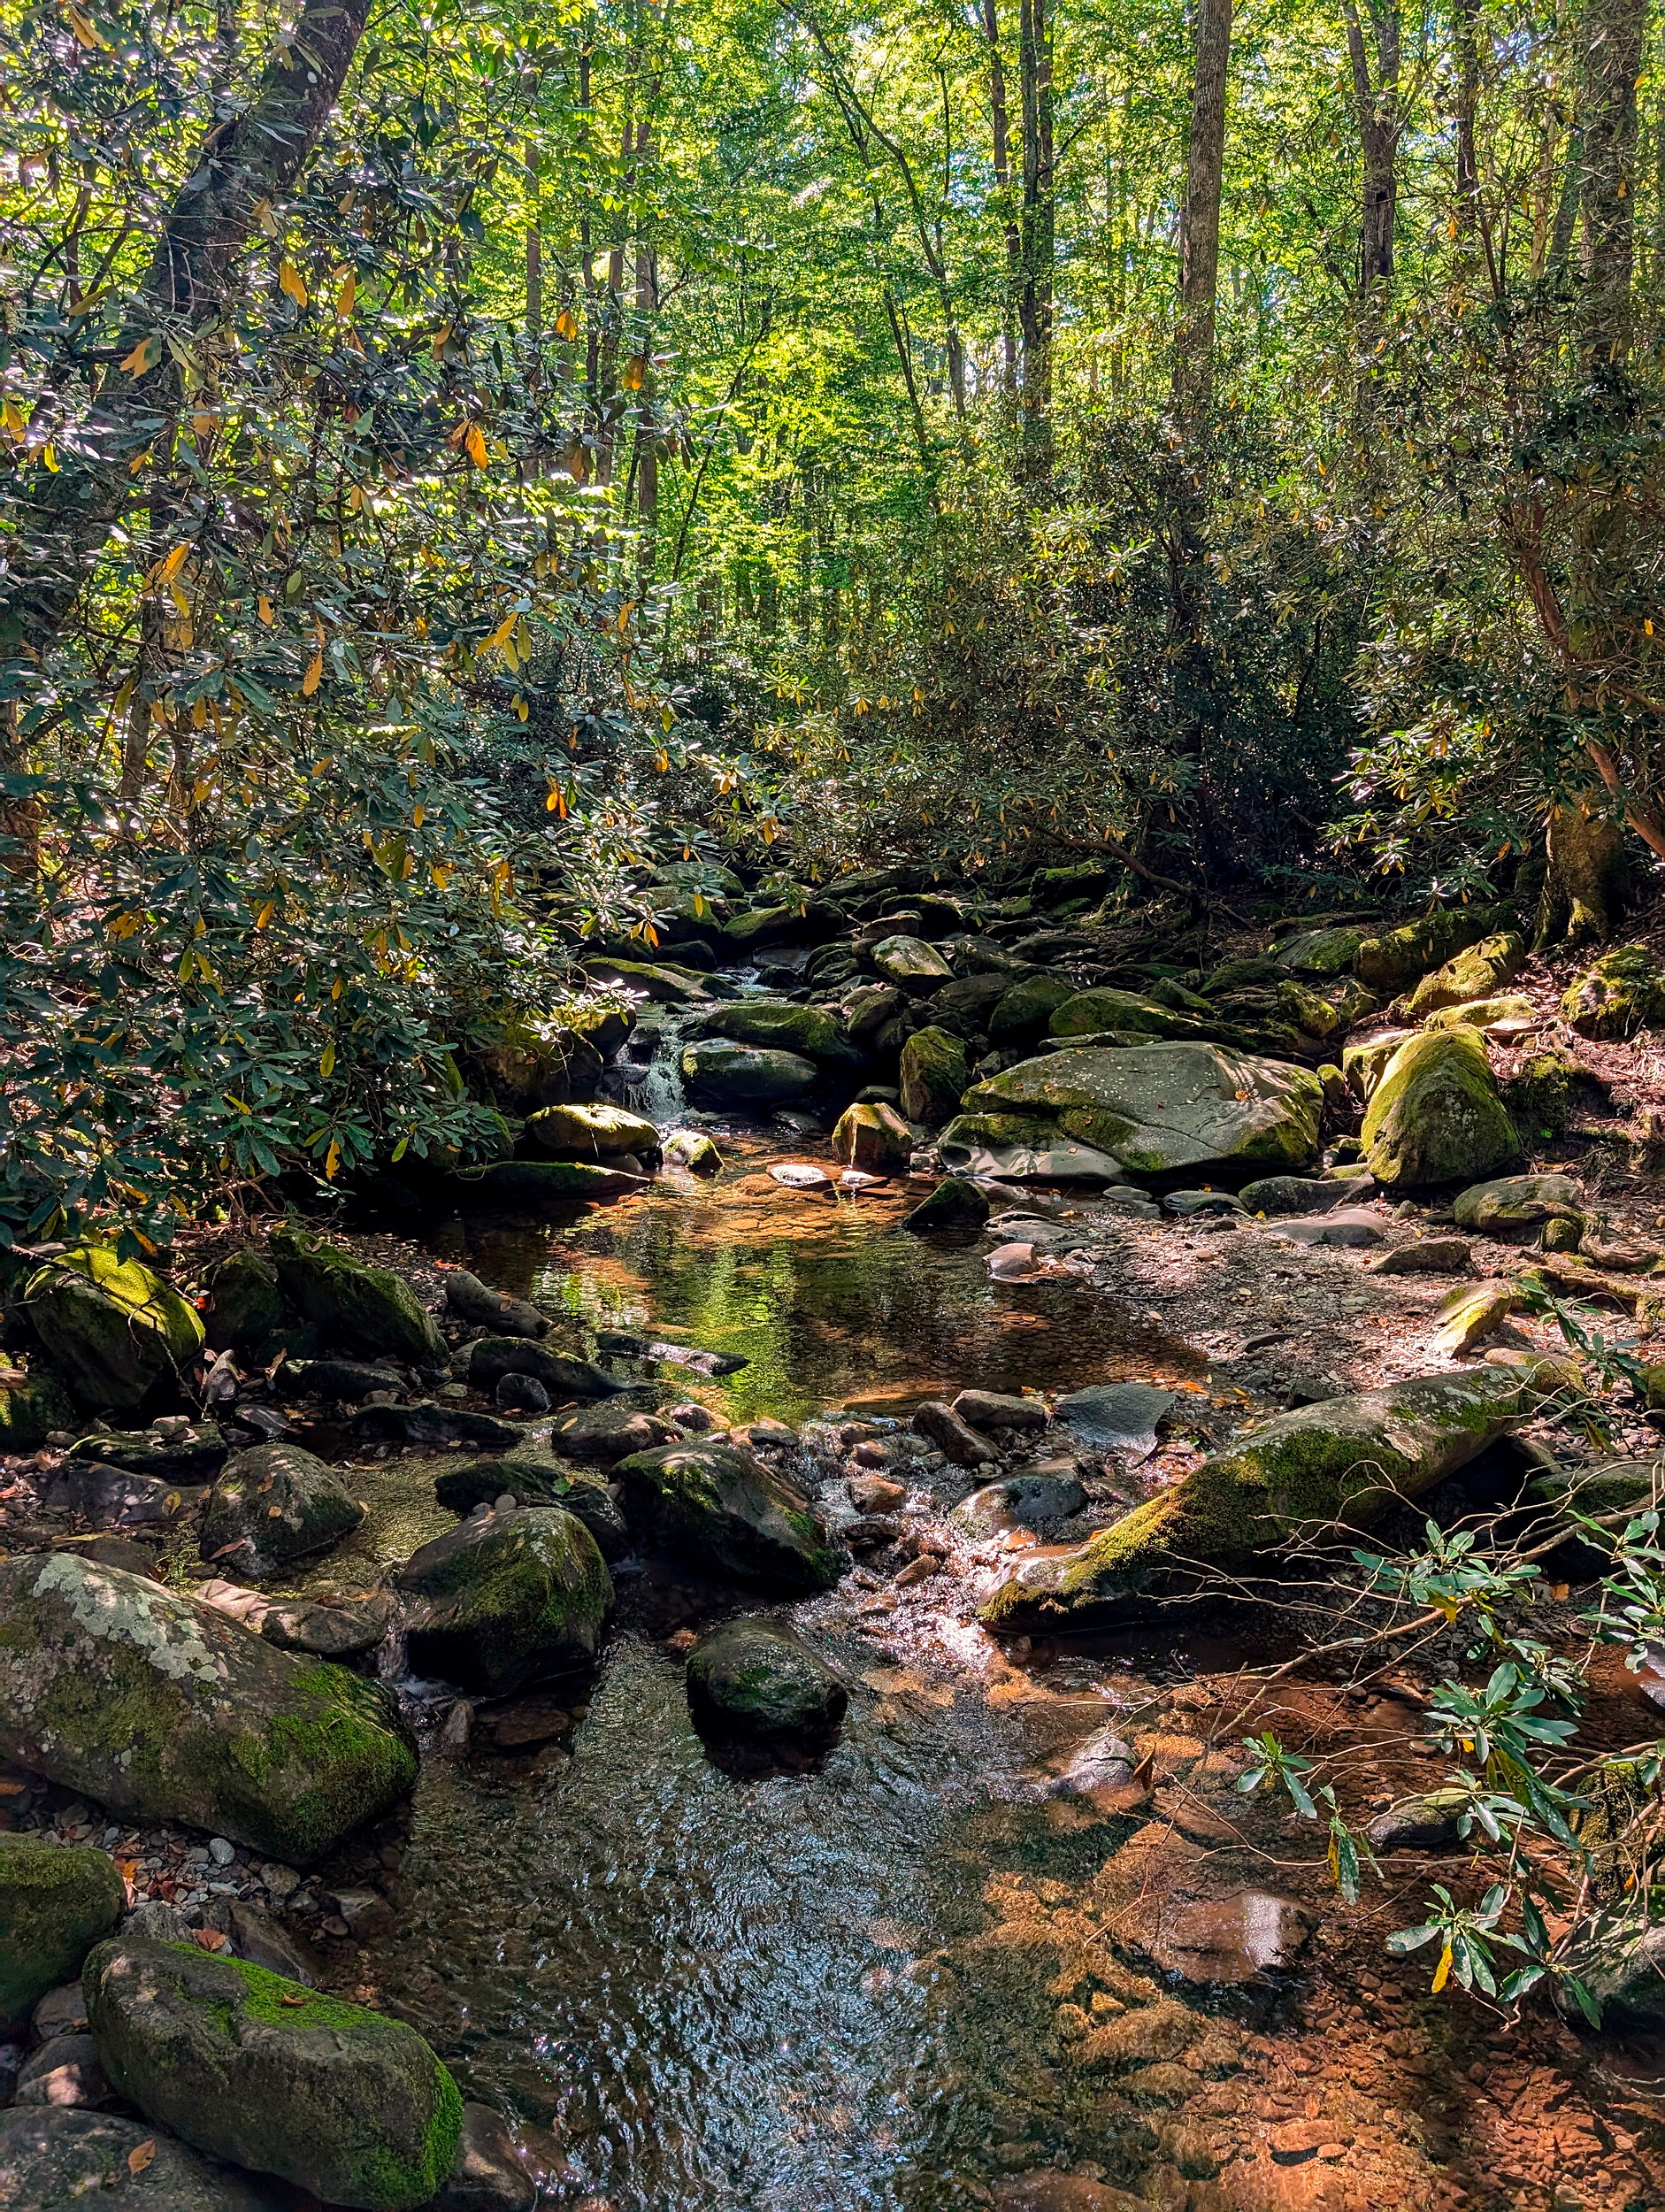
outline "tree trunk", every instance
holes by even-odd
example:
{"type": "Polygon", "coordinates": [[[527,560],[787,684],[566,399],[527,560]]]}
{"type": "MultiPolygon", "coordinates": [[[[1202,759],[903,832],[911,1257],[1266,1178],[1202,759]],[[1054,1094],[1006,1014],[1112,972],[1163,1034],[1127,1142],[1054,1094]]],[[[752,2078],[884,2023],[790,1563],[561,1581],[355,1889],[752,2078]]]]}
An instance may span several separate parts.
{"type": "Polygon", "coordinates": [[[1022,235],[1012,201],[1012,170],[1010,126],[1003,62],[1000,48],[997,0],[982,0],[981,26],[989,55],[989,92],[994,173],[1003,211],[1003,228],[1006,256],[1006,280],[1001,307],[1002,380],[1009,398],[1016,395],[1017,378],[1017,305],[1022,285],[1023,254],[1022,235]]]}
{"type": "Polygon", "coordinates": [[[1636,84],[1641,72],[1646,0],[1587,0],[1580,105],[1584,123],[1579,204],[1584,233],[1584,283],[1580,301],[1580,331],[1585,359],[1592,367],[1622,363],[1631,338],[1638,125],[1636,84]]]}
{"type": "Polygon", "coordinates": [[[1206,420],[1212,396],[1216,305],[1229,54],[1232,24],[1232,0],[1200,0],[1185,188],[1179,234],[1179,311],[1173,365],[1173,390],[1182,441],[1187,443],[1206,420]]]}
{"type": "Polygon", "coordinates": [[[1548,866],[1540,902],[1534,946],[1538,951],[1553,945],[1608,941],[1623,918],[1628,902],[1628,869],[1623,833],[1609,815],[1595,811],[1589,801],[1576,800],[1552,809],[1546,835],[1548,866]]]}
{"type": "Polygon", "coordinates": [[[1478,0],[1456,0],[1454,24],[1457,68],[1455,195],[1455,219],[1460,238],[1471,241],[1477,227],[1479,185],[1476,138],[1476,119],[1479,86],[1479,67],[1477,38],[1478,0]]]}
{"type": "Polygon", "coordinates": [[[1045,475],[1051,464],[1052,348],[1055,272],[1054,119],[1051,33],[1047,0],[1020,0],[1019,57],[1022,117],[1021,284],[1019,298],[1023,451],[1026,472],[1032,476],[1045,475]]]}

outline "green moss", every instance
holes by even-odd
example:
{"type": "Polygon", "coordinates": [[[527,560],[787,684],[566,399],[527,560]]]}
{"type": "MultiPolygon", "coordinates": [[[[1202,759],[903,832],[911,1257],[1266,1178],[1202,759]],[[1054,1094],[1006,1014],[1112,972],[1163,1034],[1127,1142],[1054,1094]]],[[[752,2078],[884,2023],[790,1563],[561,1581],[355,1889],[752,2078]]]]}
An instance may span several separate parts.
{"type": "Polygon", "coordinates": [[[763,1048],[778,1048],[805,1056],[825,1066],[859,1065],[863,1058],[840,1025],[825,1009],[788,1001],[751,1000],[727,1004],[702,1018],[699,1034],[763,1048]]]}
{"type": "Polygon", "coordinates": [[[1577,1032],[1594,1040],[1623,1040],[1642,1028],[1665,1024],[1665,967],[1649,949],[1634,944],[1604,954],[1572,980],[1562,1000],[1561,1015],[1577,1032]]]}
{"type": "Polygon", "coordinates": [[[273,1233],[270,1248],[283,1288],[304,1318],[337,1335],[343,1345],[372,1355],[388,1354],[421,1367],[443,1361],[447,1348],[434,1322],[408,1285],[390,1271],[365,1267],[342,1250],[314,1239],[292,1224],[273,1233]]]}
{"type": "Polygon", "coordinates": [[[0,1455],[30,1452],[42,1446],[50,1433],[78,1427],[81,1417],[65,1390],[50,1372],[30,1373],[22,1382],[0,1389],[0,1455]]]}
{"type": "Polygon", "coordinates": [[[1377,1180],[1389,1187],[1475,1181],[1506,1167],[1519,1157],[1519,1141],[1493,1083],[1484,1042],[1473,1030],[1456,1029],[1419,1033],[1400,1046],[1371,1092],[1362,1134],[1365,1160],[1377,1180]]]}
{"type": "Polygon", "coordinates": [[[1485,937],[1499,919],[1495,910],[1464,907],[1439,912],[1361,942],[1354,957],[1354,972],[1362,982],[1385,998],[1398,995],[1453,954],[1485,937]]]}
{"type": "Polygon", "coordinates": [[[51,1844],[33,1836],[0,1833],[0,2027],[21,2024],[42,1996],[75,1978],[88,1950],[114,1929],[126,1902],[122,1882],[108,1855],[93,1848],[51,1844]]]}
{"type": "Polygon", "coordinates": [[[1412,1017],[1421,1018],[1440,1009],[1488,998],[1515,979],[1525,965],[1527,955],[1523,940],[1513,932],[1502,932],[1483,939],[1458,952],[1434,972],[1423,978],[1412,991],[1407,1005],[1412,1017]]]}
{"type": "Polygon", "coordinates": [[[899,1077],[902,1112],[912,1119],[933,1127],[952,1118],[968,1080],[964,1041],[939,1026],[930,1025],[914,1033],[904,1044],[901,1056],[899,1077]]]}
{"type": "Polygon", "coordinates": [[[195,1310],[154,1272],[137,1260],[119,1261],[113,1246],[88,1242],[49,1261],[27,1279],[23,1297],[42,1345],[78,1401],[98,1410],[137,1407],[157,1382],[182,1370],[205,1341],[203,1325],[195,1310]]]}

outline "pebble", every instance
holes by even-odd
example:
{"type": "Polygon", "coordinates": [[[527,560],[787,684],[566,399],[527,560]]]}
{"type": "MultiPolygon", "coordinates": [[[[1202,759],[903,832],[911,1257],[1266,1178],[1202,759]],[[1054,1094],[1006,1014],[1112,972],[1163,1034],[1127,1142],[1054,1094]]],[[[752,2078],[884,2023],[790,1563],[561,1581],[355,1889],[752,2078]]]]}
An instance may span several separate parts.
{"type": "Polygon", "coordinates": [[[215,1862],[222,1867],[231,1864],[235,1855],[234,1847],[227,1839],[219,1836],[211,1838],[208,1847],[208,1851],[215,1862]]]}

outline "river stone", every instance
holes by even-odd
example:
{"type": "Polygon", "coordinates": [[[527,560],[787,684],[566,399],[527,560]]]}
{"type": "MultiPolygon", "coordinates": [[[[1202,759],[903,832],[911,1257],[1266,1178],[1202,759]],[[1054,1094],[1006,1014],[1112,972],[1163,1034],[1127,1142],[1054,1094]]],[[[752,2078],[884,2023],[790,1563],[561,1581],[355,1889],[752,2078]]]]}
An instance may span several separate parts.
{"type": "Polygon", "coordinates": [[[869,953],[877,972],[889,983],[904,987],[916,987],[952,980],[952,970],[945,958],[929,943],[909,934],[894,934],[872,945],[869,953]]]}
{"type": "Polygon", "coordinates": [[[245,1961],[211,1955],[194,1947],[119,1939],[95,1950],[83,1972],[88,2017],[110,2078],[141,2111],[198,2148],[253,2170],[278,2175],[334,2205],[387,2212],[426,2205],[451,2169],[461,2130],[462,2101],[455,2083],[424,2039],[402,2022],[318,1993],[245,1961]]]}
{"type": "Polygon", "coordinates": [[[1301,932],[1280,943],[1272,956],[1278,966],[1301,973],[1326,977],[1339,976],[1351,969],[1359,949],[1370,933],[1357,926],[1320,927],[1301,932]]]}
{"type": "Polygon", "coordinates": [[[1000,1456],[993,1447],[946,1402],[928,1401],[915,1409],[910,1425],[916,1432],[938,1447],[950,1462],[963,1468],[987,1465],[1000,1456]]]}
{"type": "Polygon", "coordinates": [[[613,1597],[611,1578],[593,1536],[573,1513],[552,1505],[478,1515],[418,1549],[395,1577],[395,1586],[408,1596],[406,1647],[412,1671],[457,1683],[464,1690],[500,1696],[593,1663],[613,1597]]]}
{"type": "Polygon", "coordinates": [[[1465,1026],[1501,1035],[1539,1025],[1543,1018],[1533,1002],[1523,995],[1503,995],[1455,1002],[1430,1015],[1423,1025],[1432,1029],[1465,1026]]]}
{"type": "Polygon", "coordinates": [[[914,1133],[895,1110],[882,1103],[855,1104],[845,1110],[833,1130],[831,1141],[834,1156],[847,1165],[881,1175],[907,1171],[915,1142],[914,1133]]]}
{"type": "Polygon", "coordinates": [[[246,1248],[226,1257],[209,1271],[203,1279],[211,1299],[206,1321],[207,1341],[214,1349],[254,1349],[284,1328],[289,1317],[274,1263],[265,1254],[246,1248]]]}
{"type": "Polygon", "coordinates": [[[71,1459],[104,1464],[169,1481],[194,1484],[209,1480],[225,1459],[230,1448],[226,1437],[216,1424],[207,1421],[196,1424],[183,1423],[169,1431],[104,1432],[81,1438],[70,1449],[71,1459]]]}
{"type": "MultiPolygon", "coordinates": [[[[1097,1148],[1135,1173],[1160,1174],[1184,1167],[1257,1164],[1295,1168],[1316,1157],[1323,1089],[1310,1071],[1201,1043],[1159,1043],[1118,1049],[1071,1048],[1028,1061],[967,1091],[966,1114],[1024,1112],[1053,1119],[1061,1133],[1097,1148]]],[[[943,1136],[943,1156],[949,1158],[948,1143],[961,1125],[957,1121],[943,1136]]]]}
{"type": "Polygon", "coordinates": [[[196,1311],[155,1272],[136,1259],[120,1261],[112,1245],[88,1241],[52,1258],[27,1279],[23,1301],[41,1343],[75,1399],[96,1411],[136,1407],[158,1385],[174,1386],[204,1344],[203,1326],[196,1311]]]}
{"type": "Polygon", "coordinates": [[[1471,1262],[1470,1246],[1462,1239],[1454,1237],[1424,1236],[1377,1255],[1368,1265],[1368,1272],[1379,1275],[1449,1274],[1465,1272],[1471,1262]]]}
{"type": "Polygon", "coordinates": [[[358,1403],[376,1393],[403,1390],[405,1379],[399,1370],[343,1358],[322,1358],[291,1363],[285,1371],[299,1394],[341,1403],[358,1403]]]}
{"type": "Polygon", "coordinates": [[[18,1555],[0,1562],[0,1753],[131,1819],[179,1822],[224,1836],[290,1864],[316,1858],[407,1793],[416,1778],[417,1759],[392,1693],[342,1668],[280,1651],[211,1607],[130,1573],[58,1554],[18,1555]]]}
{"type": "Polygon", "coordinates": [[[949,1517],[956,1525],[976,1537],[986,1536],[1012,1527],[1034,1528],[1064,1520],[1081,1511],[1086,1502],[1086,1492],[1077,1477],[1061,1474],[1018,1473],[984,1486],[955,1506],[949,1517]]]}
{"type": "Polygon", "coordinates": [[[1420,1018],[1445,1008],[1491,997],[1518,976],[1526,964],[1527,952],[1523,938],[1512,932],[1501,932],[1467,947],[1419,981],[1408,998],[1407,1010],[1413,1018],[1420,1018]]]}
{"type": "Polygon", "coordinates": [[[1021,979],[1008,988],[991,1010],[987,1023],[991,1044],[997,1048],[1031,1043],[1046,1032],[1053,1013],[1078,994],[1078,985],[1064,978],[1042,972],[1021,979]]]}
{"type": "Polygon", "coordinates": [[[514,1449],[525,1440],[524,1429],[499,1417],[436,1401],[420,1400],[403,1404],[368,1404],[356,1409],[346,1423],[349,1450],[357,1451],[382,1443],[431,1449],[462,1445],[483,1450],[514,1449]]]}
{"type": "Polygon", "coordinates": [[[89,1948],[114,1931],[127,1901],[121,1879],[107,1854],[89,1847],[58,1845],[30,1835],[0,1832],[0,2029],[21,2027],[41,1999],[76,1976],[89,1948]]]}
{"type": "Polygon", "coordinates": [[[1340,1065],[1345,1082],[1356,1097],[1368,1102],[1385,1072],[1401,1046],[1417,1033],[1397,1029],[1362,1043],[1343,1047],[1340,1065]]]}
{"type": "Polygon", "coordinates": [[[991,1428],[1039,1430],[1047,1426],[1049,1418],[1045,1404],[1038,1399],[971,1388],[961,1391],[952,1402],[950,1410],[975,1429],[991,1428]]]}
{"type": "Polygon", "coordinates": [[[1381,1243],[1385,1236],[1385,1225],[1380,1217],[1359,1209],[1349,1208],[1311,1217],[1291,1219],[1268,1224],[1264,1233],[1284,1241],[1307,1246],[1324,1246],[1361,1248],[1381,1243]]]}
{"type": "Polygon", "coordinates": [[[686,1129],[674,1133],[665,1142],[662,1156],[665,1164],[681,1168],[688,1173],[702,1178],[713,1177],[721,1173],[724,1164],[722,1155],[712,1139],[702,1131],[686,1129]]]}
{"type": "Polygon", "coordinates": [[[390,1271],[365,1266],[344,1252],[290,1224],[273,1232],[269,1248],[284,1291],[305,1320],[313,1323],[329,1341],[368,1356],[387,1356],[418,1367],[443,1364],[448,1350],[435,1324],[409,1285],[390,1271]]]}
{"type": "Polygon", "coordinates": [[[496,1336],[517,1336],[535,1340],[549,1333],[550,1320],[529,1302],[515,1299],[489,1286],[465,1270],[449,1270],[444,1276],[446,1302],[450,1312],[470,1325],[481,1326],[496,1336]]]}
{"type": "MultiPolygon", "coordinates": [[[[620,1557],[627,1547],[627,1532],[617,1502],[598,1471],[573,1468],[535,1444],[496,1457],[472,1460],[446,1470],[434,1483],[436,1502],[462,1517],[507,1494],[522,1506],[560,1505],[587,1528],[605,1559],[620,1557]]],[[[669,1432],[663,1423],[655,1423],[655,1430],[669,1432]]]]}
{"type": "Polygon", "coordinates": [[[471,1348],[467,1379],[474,1388],[490,1388],[505,1374],[529,1376],[542,1384],[554,1399],[604,1398],[620,1394],[626,1386],[587,1361],[555,1352],[517,1336],[480,1338],[471,1348]]]}
{"type": "Polygon", "coordinates": [[[1156,1448],[1156,1425],[1178,1402],[1178,1393],[1155,1386],[1132,1382],[1092,1386],[1056,1400],[1055,1417],[1070,1430],[1078,1441],[1093,1450],[1132,1450],[1143,1455],[1156,1448]]]}
{"type": "Polygon", "coordinates": [[[117,2100],[101,2065],[93,2037],[84,2032],[58,2035],[32,2055],[18,2075],[13,2101],[19,2106],[50,2106],[60,2108],[96,2108],[117,2100]]]}
{"type": "Polygon", "coordinates": [[[704,1040],[724,1040],[741,1045],[784,1050],[826,1067],[861,1066],[864,1056],[837,1020],[822,1008],[786,1000],[747,999],[725,1005],[702,1018],[696,1035],[704,1040]]]}
{"type": "Polygon", "coordinates": [[[786,1625],[769,1619],[750,1618],[726,1622],[702,1637],[687,1656],[687,1671],[688,1702],[696,1718],[735,1732],[765,1738],[827,1731],[840,1722],[848,1708],[848,1692],[837,1678],[786,1625]]]}
{"type": "Polygon", "coordinates": [[[526,1125],[526,1141],[539,1153],[556,1160],[611,1161],[626,1155],[641,1163],[656,1163],[660,1156],[660,1137],[654,1123],[617,1106],[595,1104],[561,1104],[544,1109],[530,1117],[526,1125]]]}
{"type": "Polygon", "coordinates": [[[494,2108],[466,2102],[463,2108],[462,2132],[450,2173],[426,2212],[534,2212],[541,2196],[537,2182],[519,2157],[506,2123],[494,2108]]]}
{"type": "Polygon", "coordinates": [[[973,1183],[952,1175],[940,1181],[922,1202],[903,1217],[899,1226],[914,1233],[979,1226],[989,1217],[989,1202],[973,1183]]]}
{"type": "Polygon", "coordinates": [[[561,1206],[581,1202],[599,1202],[622,1196],[642,1187],[643,1178],[618,1167],[588,1161],[509,1158],[449,1176],[449,1187],[460,1201],[491,1208],[561,1206]]]}
{"type": "Polygon", "coordinates": [[[963,1041],[934,1024],[915,1032],[905,1043],[901,1053],[899,1077],[902,1112],[909,1119],[932,1128],[953,1118],[967,1081],[967,1059],[963,1041]]]}
{"type": "Polygon", "coordinates": [[[839,1579],[840,1562],[822,1520],[801,1490],[780,1470],[760,1460],[752,1451],[716,1438],[709,1442],[679,1444],[626,1458],[615,1469],[633,1529],[651,1533],[664,1548],[748,1581],[794,1594],[828,1589],[839,1579]]]}
{"type": "Polygon", "coordinates": [[[185,1501],[180,1488],[156,1478],[67,1456],[58,1466],[42,1471],[35,1480],[36,1500],[42,1511],[81,1516],[102,1530],[168,1526],[182,1510],[185,1501]]]}
{"type": "Polygon", "coordinates": [[[45,1445],[48,1435],[77,1428],[82,1417],[58,1379],[42,1364],[15,1382],[0,1386],[0,1455],[16,1455],[32,1452],[45,1445]]]}
{"type": "Polygon", "coordinates": [[[1561,1018],[1583,1035],[1595,1040],[1621,1041],[1665,1022],[1665,966],[1655,953],[1644,946],[1631,945],[1604,953],[1571,981],[1561,1002],[1561,1018]]]}
{"type": "MultiPolygon", "coordinates": [[[[1263,1214],[1271,1217],[1329,1212],[1355,1194],[1347,1182],[1336,1178],[1310,1179],[1290,1176],[1263,1178],[1243,1187],[1239,1194],[1241,1205],[1249,1214],[1263,1214]]],[[[1356,1190],[1368,1191],[1372,1179],[1362,1174],[1356,1179],[1356,1190]]]]}
{"type": "Polygon", "coordinates": [[[1474,1184],[1458,1194],[1453,1203],[1453,1212],[1459,1227],[1516,1241],[1531,1236],[1549,1221],[1567,1220],[1584,1225],[1583,1194],[1577,1184],[1565,1173],[1528,1173],[1474,1184]]]}
{"type": "Polygon", "coordinates": [[[1172,1486],[1067,1554],[1025,1562],[986,1600],[979,1615],[986,1625],[1009,1632],[1060,1629],[1137,1617],[1143,1601],[1208,1587],[1209,1573],[1241,1571],[1260,1555],[1310,1535],[1326,1536],[1337,1522],[1367,1528],[1399,1499],[1419,1496],[1531,1416],[1548,1381],[1536,1371],[1485,1368],[1405,1381],[1360,1396],[1336,1398],[1280,1415],[1199,1463],[1172,1486]]]}
{"type": "Polygon", "coordinates": [[[1002,1115],[960,1115],[944,1130],[937,1144],[944,1164],[968,1175],[1009,1182],[1054,1184],[1079,1183],[1095,1187],[1106,1187],[1122,1180],[1123,1168],[1108,1152],[1062,1135],[1055,1125],[1043,1119],[1002,1115]]]}
{"type": "Polygon", "coordinates": [[[714,1037],[687,1045],[681,1055],[681,1070],[687,1083],[721,1101],[740,1103],[768,1103],[795,1098],[812,1087],[819,1076],[815,1062],[788,1050],[745,1045],[714,1037]]]}
{"type": "Polygon", "coordinates": [[[102,2112],[25,2106],[0,2113],[0,2212],[276,2212],[272,2197],[248,2176],[220,2166],[148,2124],[102,2112]]]}
{"type": "Polygon", "coordinates": [[[1052,1038],[1068,1040],[1095,1036],[1110,1032],[1164,1041],[1216,1042],[1241,1045],[1243,1033],[1230,1025],[1174,1008],[1132,992],[1101,985],[1076,994],[1055,1009],[1047,1025],[1052,1038]]]}
{"type": "Polygon", "coordinates": [[[329,1548],[354,1532],[364,1519],[364,1509],[349,1492],[339,1475],[324,1462],[293,1445],[277,1442],[237,1454],[220,1469],[203,1516],[199,1548],[203,1559],[218,1563],[227,1561],[241,1573],[262,1580],[293,1561],[329,1548]]]}
{"type": "Polygon", "coordinates": [[[657,1005],[703,1007],[707,1002],[706,987],[701,979],[687,970],[663,964],[652,964],[611,957],[586,957],[585,970],[592,979],[621,984],[657,1005]]]}
{"type": "Polygon", "coordinates": [[[1460,1029],[1415,1035],[1397,1050],[1371,1094],[1362,1132],[1365,1161],[1378,1183],[1388,1189],[1476,1179],[1519,1158],[1520,1142],[1492,1079],[1484,1042],[1476,1031],[1460,1029]]]}
{"type": "Polygon", "coordinates": [[[609,1466],[638,1452],[656,1448],[673,1440],[674,1432],[670,1424],[660,1417],[633,1405],[600,1404],[557,1415],[550,1434],[551,1447],[577,1460],[609,1466]]]}

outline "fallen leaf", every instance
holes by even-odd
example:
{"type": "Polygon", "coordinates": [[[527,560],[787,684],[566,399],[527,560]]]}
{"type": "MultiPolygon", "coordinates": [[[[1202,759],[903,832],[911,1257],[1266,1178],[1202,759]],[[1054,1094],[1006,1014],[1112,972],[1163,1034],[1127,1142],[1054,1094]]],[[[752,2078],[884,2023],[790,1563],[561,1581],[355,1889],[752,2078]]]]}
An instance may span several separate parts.
{"type": "Polygon", "coordinates": [[[147,2169],[154,2160],[156,2154],[156,2143],[154,2139],[148,2139],[133,2147],[128,2154],[127,2162],[131,2173],[136,2176],[147,2169]]]}

